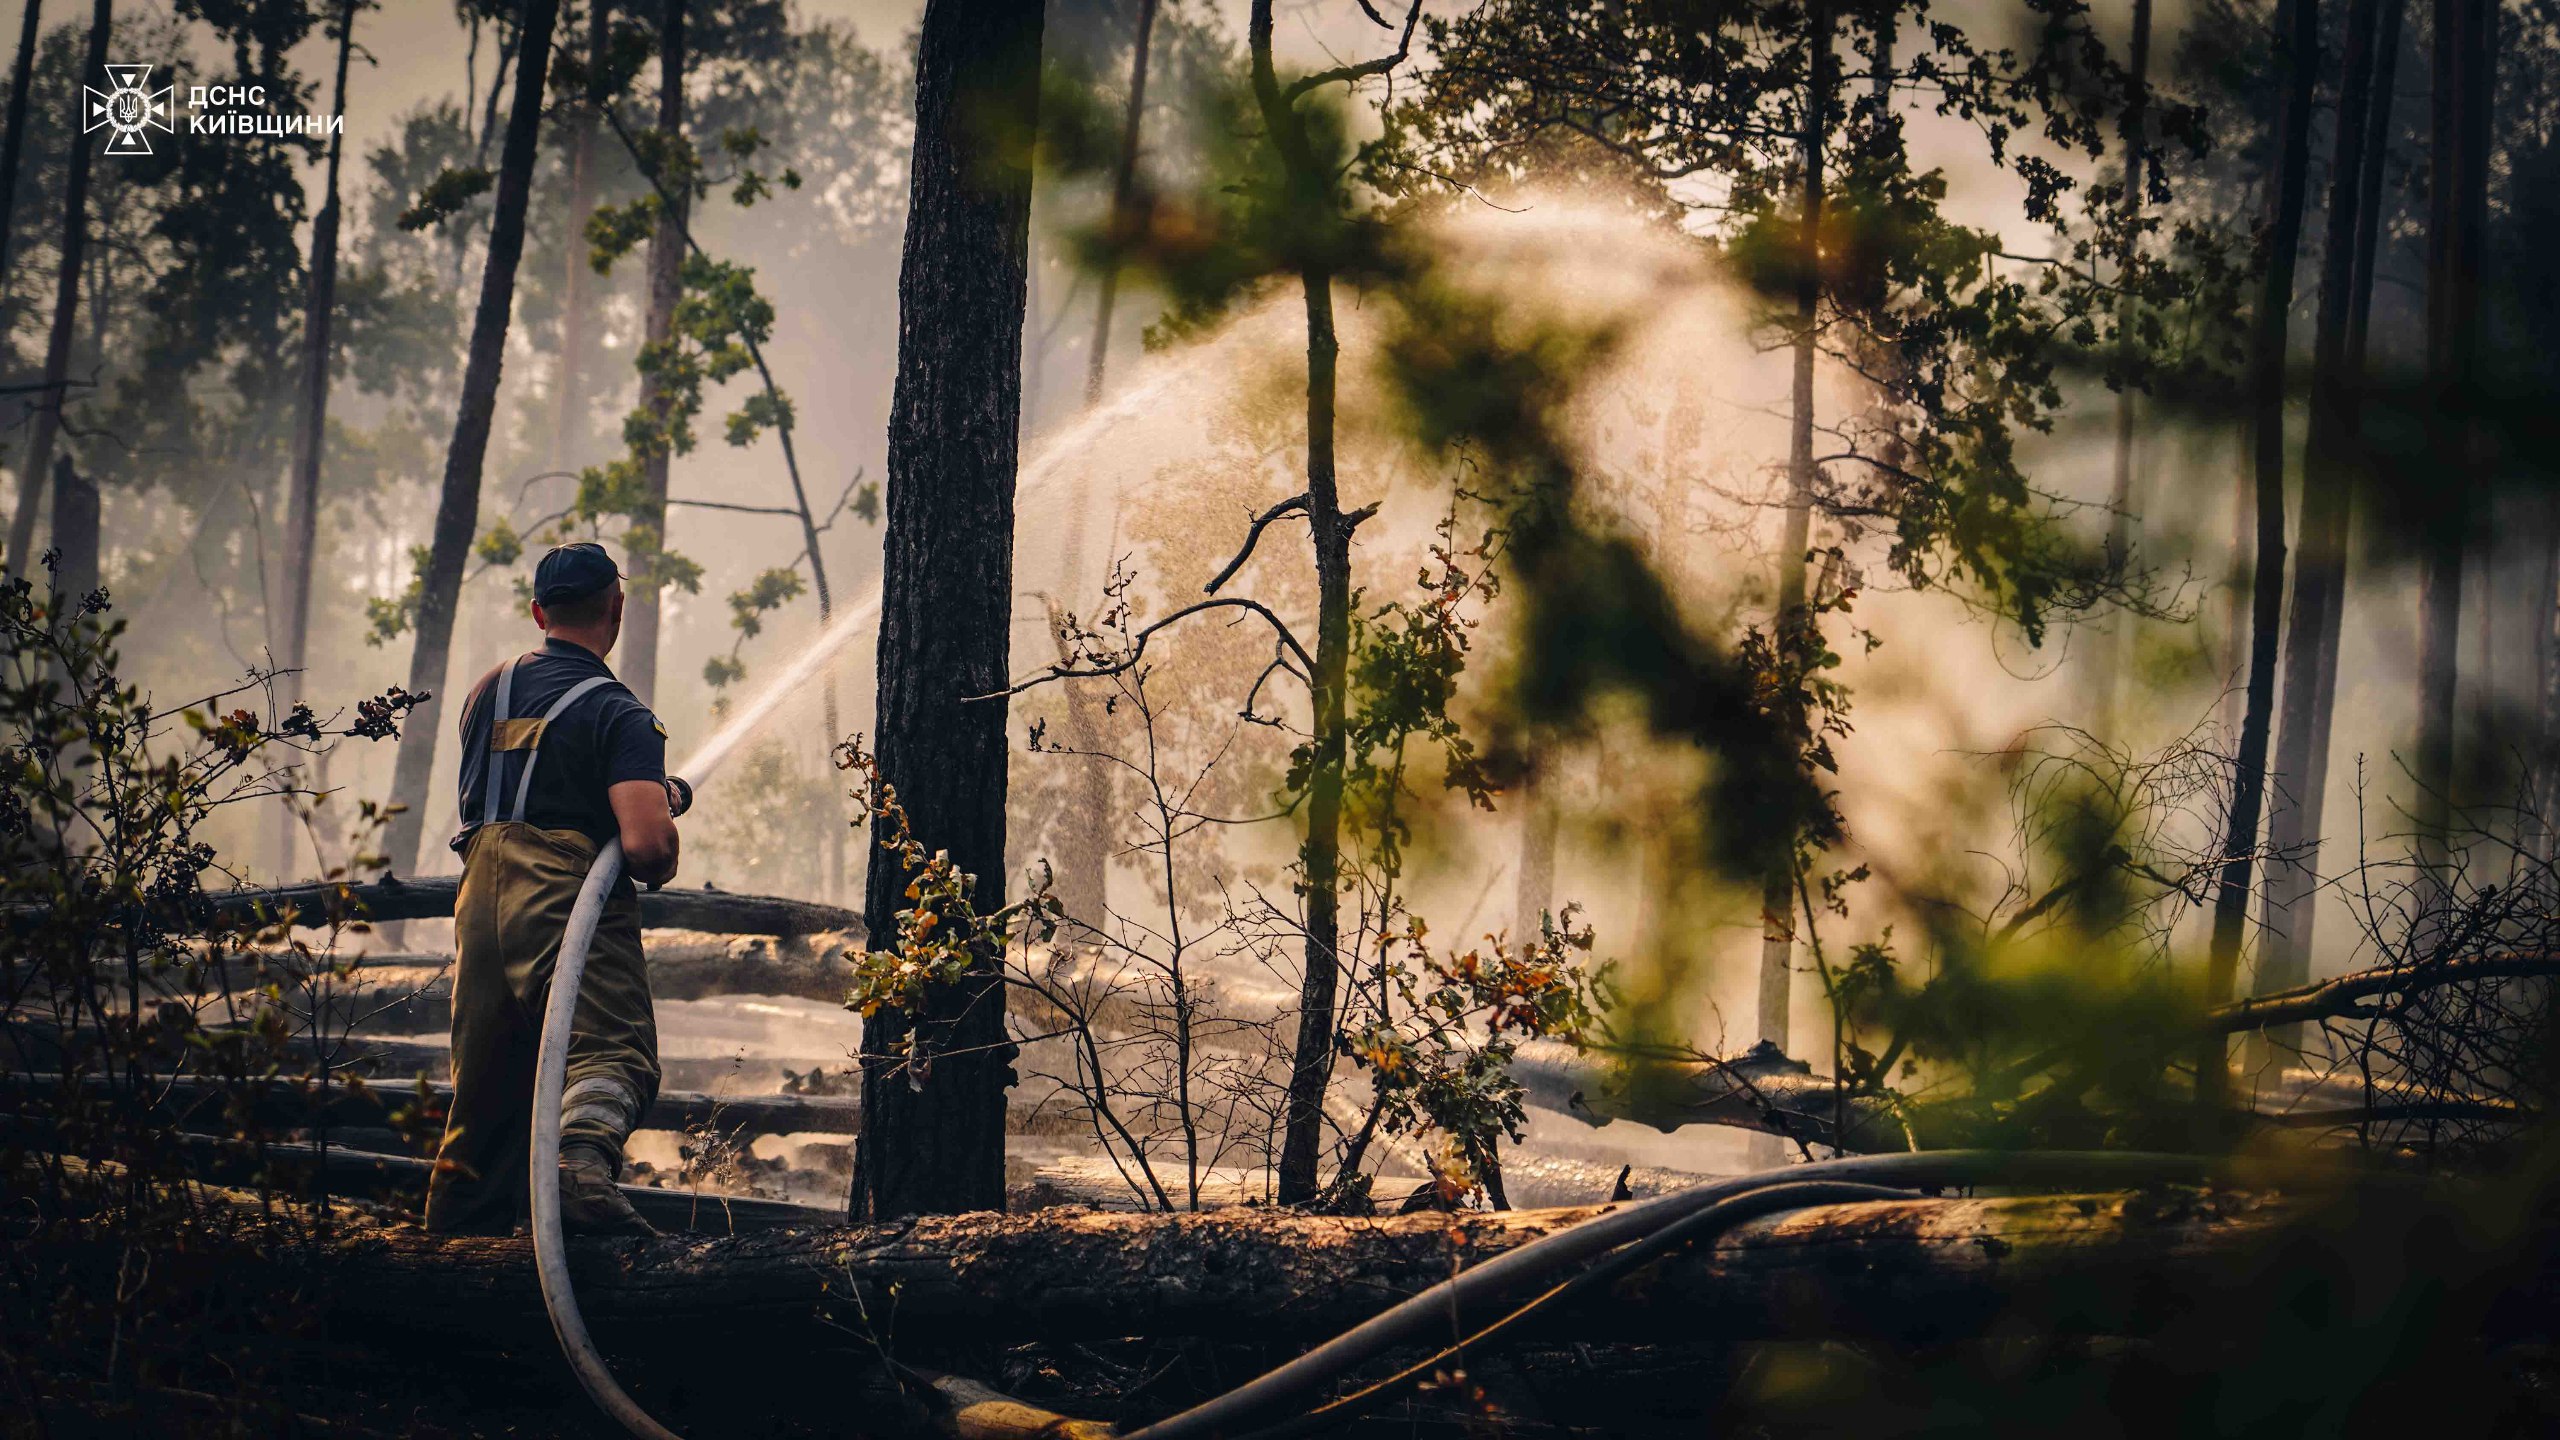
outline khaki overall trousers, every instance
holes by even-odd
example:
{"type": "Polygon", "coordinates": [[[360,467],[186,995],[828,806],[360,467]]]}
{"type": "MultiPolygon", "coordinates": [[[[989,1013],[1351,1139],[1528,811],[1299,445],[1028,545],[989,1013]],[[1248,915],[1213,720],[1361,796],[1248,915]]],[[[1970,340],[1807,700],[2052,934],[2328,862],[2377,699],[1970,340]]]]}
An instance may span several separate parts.
{"type": "MultiPolygon", "coordinates": [[[[482,821],[465,840],[464,871],[455,908],[456,953],[451,1032],[452,1102],[427,1197],[427,1226],[435,1233],[507,1234],[529,1210],[530,1109],[542,1020],[562,936],[598,847],[579,830],[536,828],[522,819],[543,736],[553,720],[604,677],[575,686],[537,719],[510,716],[512,660],[496,682],[482,821]],[[523,773],[509,805],[500,806],[505,755],[523,754],[523,773]]],[[[591,948],[574,1015],[563,1098],[562,1144],[596,1143],[615,1156],[655,1099],[660,1077],[654,1016],[643,954],[636,892],[625,877],[608,900],[591,948]]]]}

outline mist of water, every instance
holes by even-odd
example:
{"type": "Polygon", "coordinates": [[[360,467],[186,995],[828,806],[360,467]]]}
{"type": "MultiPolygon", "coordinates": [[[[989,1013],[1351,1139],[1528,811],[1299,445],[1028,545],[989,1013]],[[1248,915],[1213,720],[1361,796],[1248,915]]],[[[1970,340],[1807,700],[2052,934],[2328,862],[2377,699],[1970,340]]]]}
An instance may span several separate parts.
{"type": "MultiPolygon", "coordinates": [[[[880,583],[875,579],[863,595],[739,708],[675,770],[699,787],[789,699],[820,676],[831,659],[848,645],[876,631],[881,604],[880,583]]],[[[1029,494],[1057,482],[1067,459],[1082,455],[1115,426],[1146,413],[1187,371],[1166,365],[1156,375],[1081,413],[1074,422],[1037,443],[1032,459],[1018,470],[1017,493],[1029,494]]],[[[1073,472],[1085,482],[1069,503],[1091,504],[1090,471],[1073,472]]]]}

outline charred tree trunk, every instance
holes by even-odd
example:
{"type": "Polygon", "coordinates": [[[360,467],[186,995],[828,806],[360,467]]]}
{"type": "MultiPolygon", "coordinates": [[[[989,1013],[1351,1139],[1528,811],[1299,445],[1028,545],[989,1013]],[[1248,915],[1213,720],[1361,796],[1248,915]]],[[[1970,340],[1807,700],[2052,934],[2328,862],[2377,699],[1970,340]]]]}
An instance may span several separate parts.
{"type": "Polygon", "coordinates": [[[40,33],[41,0],[26,0],[12,72],[12,83],[4,127],[0,129],[0,273],[5,273],[9,246],[13,234],[14,204],[23,148],[28,97],[32,79],[32,67],[40,33]]]}
{"type": "Polygon", "coordinates": [[[52,540],[58,555],[53,584],[66,597],[82,597],[99,587],[101,571],[100,498],[95,483],[77,472],[68,456],[57,456],[53,467],[52,540]]]}
{"type": "MultiPolygon", "coordinates": [[[[328,395],[333,365],[333,326],[338,243],[342,213],[340,182],[343,136],[333,132],[328,146],[322,206],[314,222],[308,278],[301,389],[287,502],[277,612],[277,707],[288,713],[307,691],[302,673],[308,663],[308,633],[328,395]]],[[[337,28],[333,113],[344,116],[356,3],[342,5],[337,28]]],[[[295,815],[289,800],[276,814],[275,857],[278,876],[293,872],[295,815]]]]}
{"type": "MultiPolygon", "coordinates": [[[[1307,834],[1299,854],[1303,873],[1305,961],[1274,1193],[1281,1204],[1303,1204],[1317,1197],[1325,1103],[1335,1052],[1336,1005],[1340,974],[1338,893],[1344,768],[1350,588],[1349,547],[1353,523],[1340,509],[1335,460],[1335,420],[1338,348],[1329,269],[1311,264],[1300,272],[1307,332],[1306,441],[1307,507],[1318,593],[1318,638],[1312,682],[1312,762],[1307,770],[1307,834]]],[[[1282,93],[1273,63],[1271,0],[1254,0],[1249,27],[1253,88],[1271,140],[1282,161],[1292,205],[1308,216],[1333,212],[1335,178],[1317,156],[1293,100],[1282,93]]]]}
{"type": "Polygon", "coordinates": [[[1519,815],[1512,937],[1517,944],[1528,944],[1539,936],[1543,919],[1553,908],[1560,812],[1551,795],[1557,780],[1551,770],[1535,774],[1517,790],[1516,807],[1519,815]]]}
{"type": "MultiPolygon", "coordinates": [[[[2260,292],[2252,322],[2248,388],[2255,517],[2252,563],[2248,675],[2231,796],[2223,829],[2222,859],[2205,982],[2207,1005],[2231,998],[2251,892],[2260,825],[2282,615],[2286,539],[2284,516],[2284,417],[2288,327],[2308,170],[2309,135],[2318,43],[2318,0],[2282,0],[2278,55],[2284,85],[2278,115],[2278,147],[2260,292]]],[[[2229,1084],[2227,1044],[2218,1036],[2198,1049],[2197,1097],[2204,1114],[2223,1109],[2229,1084]]]]}
{"type": "Polygon", "coordinates": [[[583,103],[567,111],[570,182],[569,217],[572,229],[566,245],[562,331],[549,466],[556,471],[570,470],[587,444],[587,391],[594,273],[582,230],[595,205],[595,148],[599,113],[607,101],[604,72],[610,39],[611,0],[588,0],[583,103]]]}
{"type": "Polygon", "coordinates": [[[2447,836],[2453,805],[2459,634],[2464,562],[2475,505],[2474,419],[2480,271],[2483,256],[2497,8],[2490,0],[2435,0],[2426,346],[2432,460],[2438,471],[2432,510],[2423,517],[2418,712],[2412,763],[2417,856],[2425,885],[2440,894],[2448,862],[2447,836]]]}
{"type": "MultiPolygon", "coordinates": [[[[2348,333],[2355,304],[2356,258],[2376,217],[2362,205],[2363,149],[2372,137],[2369,121],[2381,0],[2349,0],[2314,341],[2309,423],[2304,452],[2289,631],[2286,637],[2276,760],[2269,784],[2268,870],[2262,906],[2263,947],[2255,989],[2284,988],[2307,980],[2325,796],[2327,721],[2325,700],[2332,698],[2355,492],[2359,483],[2357,406],[2362,376],[2349,368],[2348,333]]],[[[2298,1027],[2266,1033],[2258,1048],[2263,1059],[2299,1046],[2298,1027]]]]}
{"type": "MultiPolygon", "coordinates": [[[[690,201],[694,189],[693,165],[684,162],[685,0],[665,0],[659,29],[658,175],[657,194],[660,210],[648,251],[650,292],[643,348],[662,350],[671,343],[674,314],[681,299],[690,201]]],[[[643,455],[644,501],[626,531],[626,552],[633,579],[627,601],[622,679],[643,702],[654,703],[661,634],[663,588],[659,558],[665,548],[672,450],[662,429],[656,429],[643,455]]],[[[671,401],[653,368],[643,365],[639,407],[651,415],[654,426],[662,427],[671,401]]]]}
{"type": "MultiPolygon", "coordinates": [[[[1006,703],[963,698],[1002,690],[1008,680],[1014,514],[1030,192],[1029,139],[1036,127],[1043,12],[1036,0],[928,0],[920,39],[909,211],[900,278],[900,356],[890,427],[876,715],[880,777],[896,789],[918,836],[977,878],[982,909],[1000,905],[1005,882],[1006,703]]],[[[1013,1082],[1001,986],[990,961],[986,971],[928,996],[922,1016],[879,1014],[864,1025],[863,1118],[850,1208],[858,1220],[1003,1206],[1005,1089],[1013,1082]]],[[[874,852],[864,906],[874,947],[891,946],[909,877],[887,852],[874,852]]]]}
{"type": "MultiPolygon", "coordinates": [[[[1824,201],[1824,148],[1837,81],[1832,14],[1826,2],[1807,5],[1807,80],[1799,145],[1800,185],[1800,235],[1796,279],[1788,498],[1779,546],[1773,637],[1782,655],[1805,654],[1814,620],[1808,604],[1807,563],[1816,472],[1814,457],[1815,383],[1820,275],[1818,247],[1824,201]]],[[[1788,1040],[1792,944],[1795,937],[1796,865],[1794,836],[1782,837],[1764,880],[1762,901],[1764,937],[1758,984],[1757,1038],[1784,1048],[1788,1040]]],[[[1800,696],[1785,703],[1802,706],[1800,696]]]]}
{"type": "MultiPolygon", "coordinates": [[[[2153,0],[2134,0],[2128,69],[2131,89],[2120,127],[2124,169],[2123,217],[2126,271],[2132,270],[2138,260],[2148,165],[2148,86],[2153,0]]],[[[2130,565],[2133,537],[2137,393],[2129,375],[2119,377],[2108,521],[2104,558],[2108,577],[2122,582],[2130,565]]],[[[2118,688],[2126,660],[2127,617],[2116,616],[2098,648],[2094,722],[2101,737],[2114,737],[2118,688]]],[[[2130,299],[2119,304],[2117,316],[2119,359],[2131,358],[2134,309],[2130,299]]]]}
{"type": "MultiPolygon", "coordinates": [[[[1139,157],[1151,37],[1159,0],[1141,0],[1134,40],[1131,80],[1120,155],[1114,183],[1110,224],[1113,240],[1125,243],[1131,238],[1137,222],[1134,210],[1136,172],[1139,157]]],[[[1099,281],[1094,337],[1090,348],[1084,396],[1087,407],[1097,402],[1103,390],[1108,345],[1116,296],[1118,274],[1116,265],[1104,269],[1099,281]]]]}
{"type": "MultiPolygon", "coordinates": [[[[476,530],[483,467],[493,421],[538,141],[557,0],[524,0],[522,56],[502,150],[488,250],[461,390],[454,436],[445,468],[418,613],[408,680],[409,691],[424,695],[444,689],[463,573],[476,530]]],[[[416,868],[438,733],[445,721],[440,706],[430,701],[414,708],[400,741],[392,799],[407,808],[394,816],[386,840],[386,854],[404,874],[416,868]]]]}
{"type": "MultiPolygon", "coordinates": [[[[50,475],[66,397],[87,234],[87,200],[93,145],[82,136],[66,136],[68,151],[64,209],[54,303],[41,383],[33,415],[26,461],[20,469],[21,487],[0,570],[13,577],[28,573],[40,504],[50,475]]],[[[102,75],[112,23],[112,0],[95,0],[82,76],[102,75]]]]}

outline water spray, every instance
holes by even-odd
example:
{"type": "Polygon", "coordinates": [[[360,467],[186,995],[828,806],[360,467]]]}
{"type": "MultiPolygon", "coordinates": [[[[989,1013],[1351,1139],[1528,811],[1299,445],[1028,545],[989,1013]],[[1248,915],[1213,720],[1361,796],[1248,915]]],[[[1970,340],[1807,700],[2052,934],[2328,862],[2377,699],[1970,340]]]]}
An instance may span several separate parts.
{"type": "MultiPolygon", "coordinates": [[[[575,1001],[602,910],[623,869],[623,848],[618,838],[605,845],[589,869],[562,938],[545,1010],[533,1097],[530,1195],[537,1269],[544,1302],[571,1368],[590,1397],[628,1432],[645,1440],[679,1440],[623,1391],[593,1344],[573,1293],[561,1223],[558,1173],[562,1096],[575,1001]]],[[[696,788],[703,785],[776,708],[817,676],[838,651],[875,627],[882,602],[877,580],[862,599],[826,628],[675,770],[696,788]]],[[[1035,491],[1053,483],[1062,457],[1080,452],[1105,431],[1148,410],[1159,394],[1187,372],[1168,365],[1161,375],[1081,414],[1074,423],[1042,442],[1040,455],[1019,473],[1017,493],[1035,491]]]]}

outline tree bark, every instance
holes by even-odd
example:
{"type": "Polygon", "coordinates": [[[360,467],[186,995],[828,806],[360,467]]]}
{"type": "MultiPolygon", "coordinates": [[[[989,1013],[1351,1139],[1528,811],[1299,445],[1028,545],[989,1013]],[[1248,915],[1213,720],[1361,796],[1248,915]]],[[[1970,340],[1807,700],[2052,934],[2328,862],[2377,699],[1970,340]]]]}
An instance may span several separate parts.
{"type": "Polygon", "coordinates": [[[2478,284],[2483,256],[2497,7],[2488,0],[2435,0],[2426,346],[2431,444],[2441,497],[2424,520],[2421,570],[2418,714],[2412,761],[2417,858],[2423,884],[2439,896],[2447,881],[2447,832],[2453,808],[2459,633],[2465,551],[2476,504],[2473,416],[2479,311],[2478,284]]]}
{"type": "MultiPolygon", "coordinates": [[[[2349,0],[2315,331],[2308,434],[2305,441],[2289,629],[2286,635],[2276,758],[2269,785],[2268,867],[2261,916],[2263,936],[2255,989],[2291,987],[2308,978],[2324,811],[2328,729],[2325,700],[2332,699],[2346,579],[2347,550],[2360,474],[2357,415],[2363,376],[2349,367],[2348,334],[2355,305],[2356,259],[2377,219],[2363,204],[2364,147],[2369,143],[2380,0],[2349,0]]],[[[2266,1031],[2256,1049],[2262,1062],[2299,1047],[2298,1026],[2266,1031]]]]}
{"type": "MultiPolygon", "coordinates": [[[[1807,563],[1814,492],[1815,373],[1820,285],[1819,241],[1824,205],[1824,149],[1837,80],[1832,13],[1826,0],[1815,0],[1806,7],[1808,65],[1799,148],[1800,208],[1790,432],[1789,490],[1779,546],[1773,638],[1781,655],[1804,654],[1814,619],[1808,608],[1807,563]]],[[[1757,990],[1757,1038],[1783,1048],[1788,1043],[1792,943],[1795,937],[1796,867],[1794,836],[1780,837],[1781,848],[1764,879],[1762,906],[1764,936],[1757,990]]],[[[1782,702],[1801,709],[1802,697],[1790,696],[1782,702]]]]}
{"type": "MultiPolygon", "coordinates": [[[[422,695],[443,690],[464,569],[476,531],[483,468],[493,420],[533,173],[557,0],[524,0],[522,56],[502,150],[488,251],[418,611],[407,689],[422,695]]],[[[402,735],[395,769],[393,801],[406,808],[394,816],[386,837],[386,853],[404,874],[416,869],[437,740],[445,712],[431,700],[414,707],[402,735]]]]}
{"type": "MultiPolygon", "coordinates": [[[[2124,157],[2125,193],[2122,205],[2126,239],[2126,271],[2136,263],[2146,196],[2148,89],[2153,0],[2134,0],[2128,69],[2131,91],[2119,128],[2124,157]]],[[[2134,518],[2134,454],[2138,405],[2136,388],[2128,375],[2119,379],[2107,533],[2104,554],[2107,575],[2121,582],[2131,558],[2134,518]]],[[[2121,615],[2112,617],[2096,658],[2096,696],[2093,712],[2097,734],[2111,739],[2115,731],[2118,688],[2127,657],[2128,619],[2121,615]]],[[[2119,357],[2130,358],[2134,307],[2129,299],[2119,304],[2117,317],[2119,357]]]]}
{"type": "Polygon", "coordinates": [[[12,72],[12,83],[4,126],[0,126],[0,273],[5,273],[14,217],[14,201],[22,156],[29,91],[32,83],[32,67],[40,35],[41,0],[26,0],[12,72]]]}
{"type": "MultiPolygon", "coordinates": [[[[670,343],[675,310],[681,300],[693,171],[689,164],[668,169],[666,160],[682,152],[686,64],[686,0],[664,0],[659,32],[659,97],[657,127],[662,170],[656,192],[661,208],[649,246],[649,301],[643,345],[662,348],[670,343]]],[[[661,634],[663,590],[658,559],[665,549],[672,449],[659,434],[643,454],[645,500],[626,531],[626,553],[633,578],[626,605],[622,679],[644,703],[654,703],[661,634]]],[[[661,424],[671,399],[654,373],[642,371],[639,406],[661,424]]]]}
{"type": "MultiPolygon", "coordinates": [[[[1119,162],[1116,170],[1109,224],[1114,241],[1127,242],[1135,228],[1134,200],[1152,32],[1159,0],[1140,0],[1134,41],[1131,80],[1119,162]]],[[[1117,290],[1118,266],[1106,266],[1100,275],[1094,335],[1089,355],[1083,402],[1089,407],[1100,399],[1104,384],[1107,352],[1117,290]]]]}
{"type": "MultiPolygon", "coordinates": [[[[898,1340],[913,1343],[1192,1336],[1277,1344],[1322,1340],[1447,1277],[1598,1212],[1585,1208],[1342,1219],[1234,1207],[1200,1214],[1131,1215],[1064,1209],[1014,1216],[976,1214],[853,1229],[765,1228],[713,1239],[571,1240],[571,1268],[581,1304],[617,1346],[680,1354],[708,1333],[804,1345],[825,1312],[849,1324],[894,1315],[898,1340]]],[[[1912,1200],[1814,1207],[1745,1224],[1708,1248],[1677,1253],[1621,1282],[1609,1298],[1555,1317],[1574,1336],[1690,1339],[1853,1338],[1916,1344],[1970,1338],[2026,1307],[2068,1303],[2075,1327],[2104,1334],[2142,1326],[2143,1306],[2175,1285],[2208,1285],[2282,1234],[2307,1209],[2302,1201],[2236,1191],[1912,1200]]],[[[333,1214],[327,1246],[292,1250],[290,1272],[316,1279],[342,1335],[379,1325],[443,1333],[476,1345],[551,1342],[524,1239],[442,1239],[345,1208],[333,1214]]],[[[207,1247],[159,1257],[163,1265],[203,1266],[203,1283],[236,1283],[251,1272],[207,1247]]],[[[207,1191],[207,1200],[250,1224],[257,1201],[242,1192],[207,1191]]]]}
{"type": "MultiPolygon", "coordinates": [[[[271,888],[246,888],[214,892],[204,897],[217,915],[228,917],[298,911],[309,925],[326,925],[334,917],[360,917],[379,922],[451,916],[459,882],[452,877],[406,880],[393,877],[377,882],[314,882],[271,888]]],[[[860,929],[863,917],[849,910],[789,898],[746,895],[720,891],[671,888],[640,893],[643,927],[697,930],[716,934],[796,936],[860,929]]]]}
{"type": "Polygon", "coordinates": [[[53,583],[72,605],[99,586],[101,571],[100,496],[94,482],[78,473],[67,455],[54,459],[52,508],[52,546],[59,552],[53,583]]]}
{"type": "Polygon", "coordinates": [[[1534,775],[1519,788],[1514,805],[1518,812],[1518,841],[1511,936],[1515,944],[1526,945],[1539,937],[1542,921],[1553,909],[1560,812],[1550,793],[1557,782],[1552,770],[1534,775]]]}
{"type": "MultiPolygon", "coordinates": [[[[2223,838],[2223,855],[2204,988],[2208,1005],[2230,999],[2236,976],[2258,845],[2281,622],[2286,542],[2284,516],[2284,421],[2288,326],[2308,169],[2309,136],[2318,43],[2318,0],[2281,0],[2278,51],[2284,86],[2278,116],[2278,142],[2261,287],[2252,322],[2248,387],[2255,517],[2246,695],[2223,838]]],[[[2227,1046],[2218,1035],[2198,1049],[2197,1095],[2203,1114],[2216,1114],[2225,1106],[2229,1083],[2227,1046]]]]}
{"type": "MultiPolygon", "coordinates": [[[[1338,899],[1341,809],[1345,767],[1351,523],[1340,509],[1335,462],[1335,420],[1338,350],[1329,270],[1313,265],[1300,271],[1307,330],[1306,440],[1307,513],[1318,590],[1318,641],[1311,687],[1312,733],[1306,812],[1308,831],[1301,848],[1305,943],[1298,1024],[1285,1103],[1275,1193],[1280,1204],[1304,1204],[1318,1195],[1326,1091],[1331,1077],[1340,968],[1338,899]]],[[[1252,81],[1257,103],[1284,169],[1290,204],[1306,215],[1329,214],[1335,205],[1332,173],[1317,157],[1294,102],[1282,94],[1273,61],[1271,0],[1254,0],[1249,21],[1252,81]]]]}
{"type": "MultiPolygon", "coordinates": [[[[1027,164],[1038,115],[1043,10],[1036,0],[928,0],[920,34],[909,210],[900,277],[899,365],[890,425],[876,711],[878,773],[897,793],[918,836],[975,878],[980,909],[1000,906],[1005,890],[1006,702],[963,700],[1002,690],[1008,681],[1014,521],[1031,172],[1027,164]]],[[[850,1204],[856,1219],[876,1219],[1003,1206],[1005,1090],[1013,1082],[1001,984],[992,955],[966,982],[928,994],[920,1016],[878,1014],[864,1025],[863,1122],[850,1204]]],[[[873,946],[890,948],[909,877],[889,853],[875,851],[865,893],[873,946]]]]}
{"type": "Polygon", "coordinates": [[[606,102],[604,70],[610,41],[611,0],[588,0],[585,62],[587,78],[583,102],[562,117],[568,129],[570,183],[561,344],[549,467],[556,471],[570,470],[588,442],[587,392],[594,274],[583,229],[595,206],[595,153],[598,116],[606,102]]]}
{"type": "MultiPolygon", "coordinates": [[[[94,143],[84,135],[65,135],[68,152],[64,208],[54,306],[39,394],[36,399],[26,460],[20,471],[21,487],[0,572],[12,577],[28,574],[39,509],[50,476],[65,404],[87,234],[87,198],[94,143]]],[[[82,77],[102,76],[112,24],[112,0],[95,0],[82,77]]],[[[22,71],[19,93],[22,97],[27,81],[22,71]]]]}
{"type": "MultiPolygon", "coordinates": [[[[342,213],[340,182],[343,134],[332,133],[327,151],[323,203],[314,223],[308,278],[300,396],[285,519],[277,613],[277,707],[287,714],[307,693],[303,672],[308,665],[308,634],[328,396],[333,366],[333,325],[338,243],[342,213]]],[[[350,0],[340,8],[332,112],[344,116],[356,5],[350,0]]],[[[275,873],[292,874],[297,824],[290,800],[276,807],[275,873]]]]}

